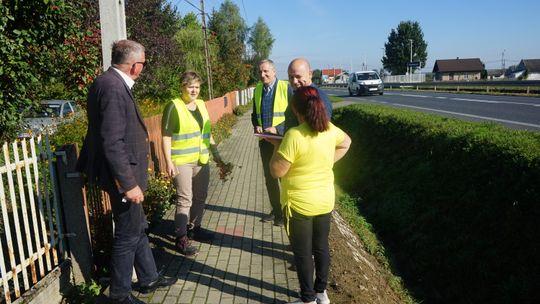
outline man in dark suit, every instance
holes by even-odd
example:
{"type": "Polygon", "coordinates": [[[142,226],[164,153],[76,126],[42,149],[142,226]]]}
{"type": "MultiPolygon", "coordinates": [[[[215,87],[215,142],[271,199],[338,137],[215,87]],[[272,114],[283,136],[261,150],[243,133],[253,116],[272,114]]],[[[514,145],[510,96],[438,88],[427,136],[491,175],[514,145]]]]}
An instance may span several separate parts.
{"type": "Polygon", "coordinates": [[[151,292],[158,288],[174,284],[177,279],[164,277],[158,274],[145,230],[147,223],[142,205],[147,184],[148,154],[148,133],[141,115],[135,103],[131,89],[146,64],[144,47],[139,43],[128,40],[115,41],[112,47],[112,66],[95,80],[89,90],[87,107],[88,121],[88,129],[77,167],[78,171],[85,173],[90,182],[98,183],[102,189],[109,194],[112,208],[115,227],[111,263],[110,300],[114,303],[144,303],[131,295],[131,285],[132,271],[134,266],[142,294],[151,292]]]}

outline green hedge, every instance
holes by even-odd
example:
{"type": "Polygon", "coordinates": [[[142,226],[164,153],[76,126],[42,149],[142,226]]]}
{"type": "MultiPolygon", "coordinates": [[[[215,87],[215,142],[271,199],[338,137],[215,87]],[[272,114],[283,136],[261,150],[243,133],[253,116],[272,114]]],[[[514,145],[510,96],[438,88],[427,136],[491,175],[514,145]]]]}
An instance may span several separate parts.
{"type": "Polygon", "coordinates": [[[373,226],[393,258],[393,264],[417,299],[430,303],[528,303],[540,301],[540,294],[536,292],[540,287],[539,231],[540,225],[540,133],[510,130],[494,124],[473,123],[421,113],[370,105],[360,105],[335,110],[334,118],[336,124],[344,129],[353,139],[351,150],[343,161],[336,163],[336,181],[349,192],[361,197],[359,210],[373,226]]]}

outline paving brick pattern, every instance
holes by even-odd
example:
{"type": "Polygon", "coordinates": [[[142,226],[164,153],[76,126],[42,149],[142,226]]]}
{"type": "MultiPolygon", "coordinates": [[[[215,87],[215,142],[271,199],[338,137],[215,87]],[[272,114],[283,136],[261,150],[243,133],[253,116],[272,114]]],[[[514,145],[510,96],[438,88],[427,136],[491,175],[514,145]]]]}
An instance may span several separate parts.
{"type": "Polygon", "coordinates": [[[298,284],[296,272],[290,269],[293,255],[289,248],[288,238],[284,228],[260,222],[261,217],[270,212],[270,205],[266,192],[258,146],[258,141],[252,134],[252,129],[249,113],[239,118],[230,138],[219,145],[220,153],[225,161],[231,162],[235,165],[229,181],[220,180],[215,164],[211,164],[209,192],[206,210],[203,219],[203,227],[215,232],[215,239],[209,243],[194,242],[201,252],[194,258],[186,258],[174,251],[174,209],[167,213],[163,220],[152,232],[150,236],[157,265],[161,268],[165,275],[179,277],[178,282],[169,288],[161,289],[149,295],[135,295],[140,299],[148,303],[282,303],[294,300],[297,296],[298,284]]]}

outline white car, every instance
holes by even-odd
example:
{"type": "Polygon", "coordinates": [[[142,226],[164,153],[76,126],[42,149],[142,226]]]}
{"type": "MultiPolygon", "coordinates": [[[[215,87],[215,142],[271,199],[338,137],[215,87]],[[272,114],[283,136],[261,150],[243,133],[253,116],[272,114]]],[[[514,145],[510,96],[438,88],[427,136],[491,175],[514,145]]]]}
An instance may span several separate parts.
{"type": "Polygon", "coordinates": [[[377,72],[373,71],[359,71],[350,74],[347,87],[348,87],[349,96],[352,96],[354,94],[359,95],[363,95],[376,94],[383,95],[384,91],[384,85],[382,81],[377,72]]]}
{"type": "MultiPolygon", "coordinates": [[[[69,100],[44,100],[40,102],[41,106],[40,110],[32,114],[25,119],[26,130],[31,130],[32,135],[33,134],[45,132],[51,134],[55,132],[57,124],[61,121],[72,118],[76,113],[77,109],[75,101],[69,100]]],[[[26,132],[21,135],[29,135],[30,132],[26,132]]]]}

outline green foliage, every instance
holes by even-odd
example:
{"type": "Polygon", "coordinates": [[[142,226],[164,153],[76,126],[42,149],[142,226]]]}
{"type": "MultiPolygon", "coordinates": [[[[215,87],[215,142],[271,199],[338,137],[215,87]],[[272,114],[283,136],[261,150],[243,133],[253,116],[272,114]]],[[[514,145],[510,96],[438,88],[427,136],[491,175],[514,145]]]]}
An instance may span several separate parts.
{"type": "MultiPolygon", "coordinates": [[[[182,19],[181,28],[175,35],[174,39],[183,51],[183,60],[180,66],[183,71],[191,70],[197,72],[206,83],[208,78],[207,73],[204,45],[204,35],[202,29],[202,24],[197,21],[195,14],[189,13],[182,19]]],[[[209,54],[210,66],[216,65],[218,48],[219,48],[215,36],[209,36],[208,38],[209,54]]],[[[208,90],[208,86],[202,85],[200,94],[201,98],[206,99],[209,97],[208,90]]]]}
{"type": "Polygon", "coordinates": [[[147,118],[156,115],[162,114],[166,104],[160,103],[158,103],[153,100],[149,98],[147,98],[138,103],[138,105],[139,109],[143,117],[147,118]]]}
{"type": "Polygon", "coordinates": [[[249,31],[248,44],[251,49],[251,57],[249,61],[252,67],[251,70],[251,74],[249,82],[250,84],[254,84],[259,81],[258,68],[258,64],[261,60],[269,58],[275,39],[273,37],[268,26],[260,16],[256,23],[251,27],[249,31]]]}
{"type": "Polygon", "coordinates": [[[174,203],[174,198],[176,194],[175,189],[170,178],[166,175],[162,173],[152,171],[154,170],[149,169],[148,188],[145,192],[145,201],[143,204],[144,211],[149,222],[153,225],[157,223],[162,218],[166,211],[172,207],[174,203]]]}
{"type": "Polygon", "coordinates": [[[312,82],[318,85],[322,84],[322,71],[319,69],[315,69],[312,74],[312,82]]]}
{"type": "Polygon", "coordinates": [[[228,114],[230,113],[223,115],[212,127],[212,135],[216,143],[219,143],[230,136],[232,132],[232,127],[236,124],[237,120],[237,117],[233,114],[228,114]]]}
{"type": "Polygon", "coordinates": [[[361,203],[361,199],[353,197],[345,193],[339,193],[336,204],[336,208],[341,216],[343,217],[353,230],[359,237],[367,252],[374,256],[387,272],[382,273],[386,278],[393,290],[400,296],[402,303],[415,303],[404,286],[400,277],[393,275],[389,259],[383,245],[378,239],[371,224],[363,217],[359,211],[359,206],[361,203]]]}
{"type": "Polygon", "coordinates": [[[330,96],[329,97],[329,98],[332,103],[339,102],[343,101],[343,97],[332,95],[330,96]]]}
{"type": "Polygon", "coordinates": [[[245,105],[241,105],[237,106],[233,109],[233,114],[237,116],[243,116],[243,115],[251,110],[253,106],[252,102],[249,102],[249,103],[245,105]]]}
{"type": "Polygon", "coordinates": [[[335,122],[351,136],[353,143],[349,152],[335,167],[336,179],[345,190],[364,199],[357,206],[384,243],[387,251],[395,257],[396,265],[410,290],[416,292],[415,297],[431,303],[488,303],[526,302],[531,299],[539,300],[534,275],[540,272],[540,263],[536,257],[540,207],[537,200],[540,195],[540,135],[536,133],[512,130],[493,124],[473,123],[421,113],[370,105],[363,105],[337,109],[334,113],[335,122]]]}
{"type": "Polygon", "coordinates": [[[212,36],[216,37],[219,47],[217,62],[212,67],[214,96],[220,96],[230,91],[246,88],[249,77],[250,66],[244,62],[245,50],[245,41],[248,29],[240,14],[238,6],[229,0],[225,0],[221,5],[218,11],[213,11],[209,21],[209,27],[212,36]]]}
{"type": "Polygon", "coordinates": [[[76,114],[73,119],[64,121],[59,124],[55,133],[51,137],[51,147],[66,145],[71,144],[77,144],[79,148],[81,148],[86,134],[88,122],[87,121],[87,115],[86,110],[80,109],[79,113],[76,114]]]}
{"type": "Polygon", "coordinates": [[[65,299],[68,304],[95,304],[99,303],[98,298],[101,292],[101,287],[96,281],[92,280],[88,283],[84,283],[74,286],[71,290],[67,295],[65,299]]]}
{"type": "Polygon", "coordinates": [[[427,56],[427,44],[424,39],[422,30],[418,22],[408,21],[401,21],[396,29],[392,29],[390,34],[388,37],[388,41],[385,45],[385,54],[382,59],[383,67],[394,75],[402,75],[406,73],[407,69],[407,64],[410,60],[411,47],[410,40],[412,39],[413,54],[412,61],[421,61],[421,67],[425,67],[427,56]]]}
{"type": "Polygon", "coordinates": [[[18,131],[25,113],[37,107],[39,99],[52,98],[81,100],[93,73],[99,68],[99,60],[94,55],[100,53],[95,38],[98,32],[88,20],[95,11],[91,1],[65,1],[16,1],[0,2],[0,55],[1,59],[0,68],[0,138],[4,140],[14,136],[18,131]]]}
{"type": "Polygon", "coordinates": [[[145,68],[137,82],[135,89],[135,94],[138,100],[142,100],[148,98],[160,103],[164,103],[170,101],[176,91],[178,93],[180,86],[179,75],[183,72],[182,67],[182,51],[174,38],[174,36],[181,26],[181,18],[174,7],[168,2],[164,0],[139,0],[139,1],[126,1],[126,24],[129,38],[138,42],[144,45],[146,49],[146,59],[149,64],[145,68]]]}

